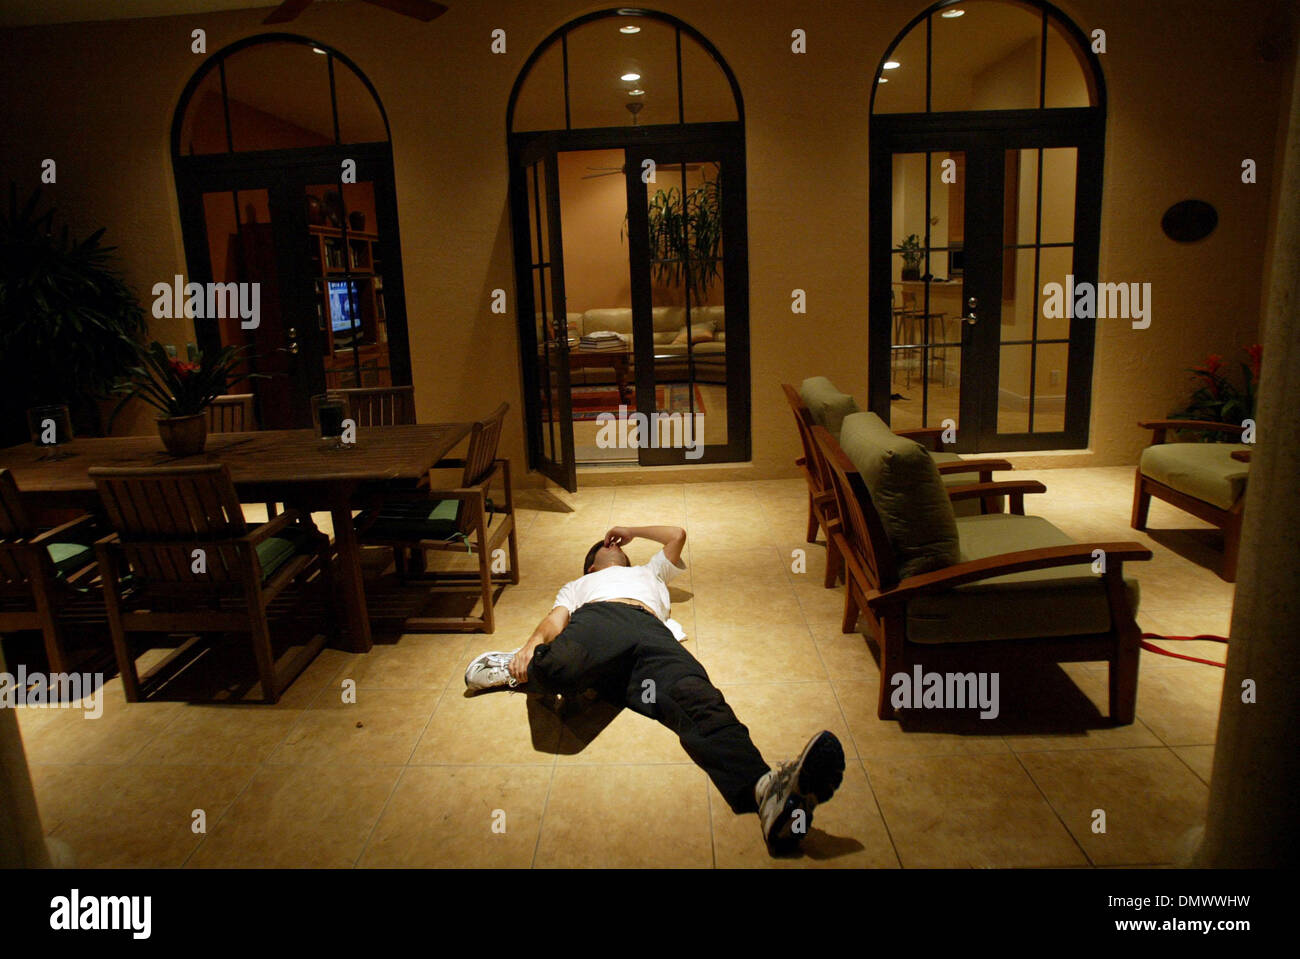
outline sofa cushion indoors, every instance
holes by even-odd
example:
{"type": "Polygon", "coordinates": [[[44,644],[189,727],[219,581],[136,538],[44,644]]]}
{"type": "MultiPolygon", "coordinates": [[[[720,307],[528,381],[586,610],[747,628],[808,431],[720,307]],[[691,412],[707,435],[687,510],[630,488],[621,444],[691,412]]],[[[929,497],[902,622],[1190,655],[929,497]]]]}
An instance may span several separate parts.
{"type": "Polygon", "coordinates": [[[840,392],[826,377],[817,376],[805,379],[800,386],[800,395],[804,403],[808,408],[814,424],[824,427],[835,437],[839,439],[842,423],[845,417],[860,410],[855,400],[851,395],[840,392]]]}
{"type": "Polygon", "coordinates": [[[1231,459],[1231,452],[1249,450],[1250,446],[1244,444],[1187,442],[1183,443],[1165,443],[1147,447],[1141,454],[1140,467],[1142,474],[1171,488],[1225,510],[1231,509],[1244,492],[1249,472],[1249,464],[1231,459]]]}
{"type": "MultiPolygon", "coordinates": [[[[916,598],[906,605],[906,639],[919,643],[944,643],[1096,634],[1110,631],[1111,619],[1105,585],[1090,563],[1003,575],[916,598]]],[[[1006,514],[993,514],[957,518],[962,561],[969,561],[1017,551],[1072,544],[1070,537],[1041,517],[1006,514]]],[[[1139,597],[1137,580],[1125,576],[1125,585],[1131,607],[1136,615],[1139,597]]]]}
{"type": "Polygon", "coordinates": [[[944,485],[929,453],[915,441],[894,434],[877,415],[867,412],[857,412],[844,417],[840,437],[840,446],[862,476],[893,549],[900,579],[953,565],[960,561],[959,541],[955,516],[944,485]]]}

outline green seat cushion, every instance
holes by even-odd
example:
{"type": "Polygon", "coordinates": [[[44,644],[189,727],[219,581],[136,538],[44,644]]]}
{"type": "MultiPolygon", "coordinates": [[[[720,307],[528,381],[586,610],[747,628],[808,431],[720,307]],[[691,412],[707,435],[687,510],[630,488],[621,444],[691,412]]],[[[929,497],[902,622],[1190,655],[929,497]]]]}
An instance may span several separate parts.
{"type": "Polygon", "coordinates": [[[457,518],[460,501],[450,499],[438,501],[424,500],[410,502],[400,501],[387,503],[374,514],[368,514],[359,520],[367,538],[416,542],[422,540],[442,541],[451,539],[459,533],[457,518]],[[371,516],[375,516],[373,524],[365,527],[371,516]]]}
{"type": "Polygon", "coordinates": [[[1252,449],[1246,444],[1181,442],[1152,445],[1142,451],[1139,468],[1142,474],[1177,491],[1225,510],[1231,509],[1244,492],[1250,464],[1231,459],[1231,452],[1252,449]]]}
{"type": "Polygon", "coordinates": [[[859,407],[851,395],[840,392],[827,378],[819,376],[805,379],[800,387],[800,395],[809,410],[814,424],[822,426],[838,439],[844,418],[859,411],[859,407]]]}
{"type": "MultiPolygon", "coordinates": [[[[979,482],[978,473],[971,472],[963,473],[940,474],[941,482],[947,487],[967,485],[979,482]]],[[[954,513],[957,517],[981,514],[981,501],[977,499],[967,499],[951,503],[954,513]]],[[[941,451],[930,451],[931,458],[938,465],[962,460],[958,454],[941,451]]]]}
{"type": "MultiPolygon", "coordinates": [[[[963,585],[910,601],[906,611],[907,640],[919,643],[946,643],[1099,634],[1111,629],[1110,608],[1102,580],[1090,563],[1008,574],[963,585]]],[[[1067,545],[1075,542],[1042,517],[1005,514],[960,517],[957,522],[963,562],[1022,550],[1067,545]]],[[[1137,580],[1125,576],[1125,586],[1133,613],[1137,612],[1139,594],[1137,580]]]]}
{"type": "Polygon", "coordinates": [[[45,546],[58,575],[65,577],[90,564],[94,559],[92,551],[88,545],[72,542],[51,542],[45,546]]]}
{"type": "Polygon", "coordinates": [[[956,564],[960,559],[959,542],[955,516],[945,488],[930,453],[914,441],[894,434],[880,418],[867,411],[845,416],[839,444],[863,478],[892,546],[900,579],[956,564]]]}
{"type": "Polygon", "coordinates": [[[294,557],[311,551],[313,547],[309,531],[299,527],[291,526],[257,544],[256,549],[262,570],[263,582],[267,581],[282,567],[294,557]]]}

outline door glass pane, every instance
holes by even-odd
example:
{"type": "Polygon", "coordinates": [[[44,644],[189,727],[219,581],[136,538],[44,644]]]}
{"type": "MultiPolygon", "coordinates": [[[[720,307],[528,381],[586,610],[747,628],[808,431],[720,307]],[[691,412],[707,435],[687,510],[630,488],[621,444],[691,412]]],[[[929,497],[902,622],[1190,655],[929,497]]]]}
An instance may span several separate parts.
{"type": "Polygon", "coordinates": [[[926,110],[925,94],[926,52],[924,23],[909,32],[892,53],[890,63],[898,63],[897,67],[882,70],[875,90],[874,113],[918,113],[926,110]]]}
{"type": "Polygon", "coordinates": [[[693,38],[683,32],[681,36],[681,61],[684,109],[683,122],[731,122],[739,119],[735,98],[725,73],[705,49],[693,38]]]}
{"type": "Polygon", "coordinates": [[[1058,432],[1064,430],[1064,418],[1067,376],[1068,343],[1038,344],[1035,360],[1033,433],[1058,432]]]}
{"type": "Polygon", "coordinates": [[[205,297],[202,317],[195,317],[196,339],[202,325],[215,324],[222,346],[249,347],[253,355],[249,370],[273,375],[268,379],[253,379],[233,384],[229,392],[254,392],[259,424],[268,429],[293,427],[292,408],[289,343],[281,308],[280,285],[267,189],[204,193],[203,207],[211,273],[213,284],[234,284],[234,300],[227,295],[214,296],[211,311],[205,297]],[[253,304],[251,283],[257,283],[257,327],[245,330],[238,305],[241,300],[253,304]]]}
{"type": "Polygon", "coordinates": [[[1083,56],[1077,45],[1069,39],[1055,19],[1048,17],[1045,107],[1050,108],[1086,107],[1094,105],[1094,98],[1089,80],[1090,72],[1084,63],[1083,56]]]}
{"type": "Polygon", "coordinates": [[[187,105],[183,119],[179,147],[180,154],[184,156],[202,154],[228,152],[223,99],[221,91],[220,70],[214,66],[202,79],[187,105]]]}
{"type": "Polygon", "coordinates": [[[1073,247],[1044,247],[1040,251],[1038,299],[1037,339],[1067,339],[1070,334],[1069,304],[1067,300],[1069,277],[1073,271],[1073,247]]]}
{"type": "Polygon", "coordinates": [[[1063,148],[1050,148],[1042,150],[1042,175],[1043,179],[1041,229],[1041,243],[1069,243],[1074,241],[1077,158],[1077,147],[1063,148]]]}
{"type": "Polygon", "coordinates": [[[1010,3],[971,3],[964,6],[964,15],[954,18],[933,14],[930,18],[932,34],[931,77],[931,108],[932,112],[1037,108],[1039,103],[1040,55],[1042,13],[1010,3]]]}
{"type": "Polygon", "coordinates": [[[1030,393],[1029,374],[1031,362],[1031,349],[1029,345],[1004,345],[1000,347],[999,366],[997,432],[1002,433],[1023,433],[1028,431],[1028,424],[1030,393]]]}
{"type": "Polygon", "coordinates": [[[313,52],[309,45],[291,42],[264,42],[233,53],[225,59],[226,85],[233,142],[235,151],[269,150],[329,145],[335,142],[327,57],[313,52]]]}
{"type": "Polygon", "coordinates": [[[726,314],[720,198],[724,180],[720,165],[713,162],[658,164],[656,184],[648,185],[648,211],[651,245],[652,315],[655,397],[650,405],[659,421],[651,426],[651,441],[661,448],[681,449],[685,463],[699,458],[704,446],[728,443],[727,423],[726,314]]]}
{"type": "Polygon", "coordinates": [[[512,130],[518,132],[565,129],[563,58],[561,44],[557,40],[541,54],[532,66],[516,99],[512,130]]]}
{"type": "Polygon", "coordinates": [[[341,143],[362,143],[388,141],[388,134],[378,102],[354,71],[336,58],[333,63],[340,138],[341,143]]]}
{"type": "Polygon", "coordinates": [[[678,122],[676,31],[672,24],[646,17],[608,17],[591,21],[575,28],[567,33],[569,95],[572,127],[576,129],[597,127],[666,124],[678,122]],[[623,33],[619,28],[631,25],[641,28],[635,33],[623,33]],[[639,104],[638,113],[628,108],[630,104],[639,104]]]}
{"type": "Polygon", "coordinates": [[[627,180],[623,173],[625,153],[620,149],[561,152],[557,158],[563,251],[565,304],[573,338],[569,354],[575,462],[584,463],[637,462],[637,451],[625,444],[611,443],[601,415],[635,411],[634,345],[628,239],[626,234],[627,180]],[[615,335],[610,342],[594,345],[594,336],[607,332],[615,335]]]}
{"type": "Polygon", "coordinates": [[[316,298],[316,331],[320,341],[327,388],[334,389],[392,385],[384,285],[385,237],[377,215],[374,185],[370,180],[353,184],[321,183],[307,185],[308,245],[316,298]]]}

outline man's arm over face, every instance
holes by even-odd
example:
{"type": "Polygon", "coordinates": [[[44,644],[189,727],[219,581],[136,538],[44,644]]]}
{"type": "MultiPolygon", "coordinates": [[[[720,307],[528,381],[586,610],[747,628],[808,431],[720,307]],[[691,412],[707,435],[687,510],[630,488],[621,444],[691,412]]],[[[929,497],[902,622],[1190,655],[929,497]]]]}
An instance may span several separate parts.
{"type": "Polygon", "coordinates": [[[547,616],[542,619],[527,641],[514,656],[509,666],[509,670],[516,682],[527,682],[527,670],[536,649],[540,644],[548,644],[554,640],[568,624],[570,617],[568,609],[562,606],[555,606],[547,616]]]}
{"type": "Polygon", "coordinates": [[[663,544],[665,557],[676,566],[681,566],[681,552],[686,540],[686,531],[678,526],[621,527],[612,527],[606,534],[605,545],[623,545],[637,538],[646,538],[663,544]]]}

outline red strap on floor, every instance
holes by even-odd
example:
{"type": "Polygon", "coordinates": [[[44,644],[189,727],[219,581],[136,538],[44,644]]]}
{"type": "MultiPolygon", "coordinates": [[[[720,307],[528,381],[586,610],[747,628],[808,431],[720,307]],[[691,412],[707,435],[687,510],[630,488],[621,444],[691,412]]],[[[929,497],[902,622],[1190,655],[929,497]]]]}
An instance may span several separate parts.
{"type": "Polygon", "coordinates": [[[1195,636],[1165,636],[1158,634],[1146,632],[1141,634],[1141,648],[1162,655],[1207,665],[1223,668],[1227,664],[1176,653],[1159,647],[1146,641],[1150,639],[1157,639],[1165,641],[1191,641],[1202,640],[1222,643],[1226,645],[1229,642],[1227,638],[1215,635],[1204,634],[1195,636]]]}

